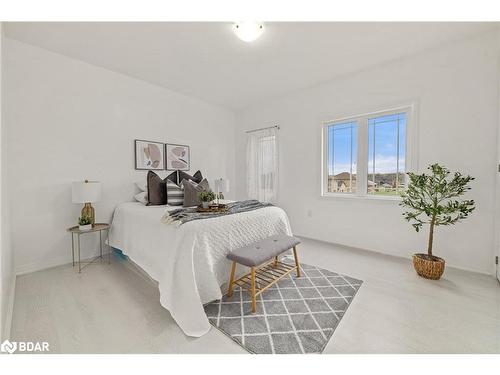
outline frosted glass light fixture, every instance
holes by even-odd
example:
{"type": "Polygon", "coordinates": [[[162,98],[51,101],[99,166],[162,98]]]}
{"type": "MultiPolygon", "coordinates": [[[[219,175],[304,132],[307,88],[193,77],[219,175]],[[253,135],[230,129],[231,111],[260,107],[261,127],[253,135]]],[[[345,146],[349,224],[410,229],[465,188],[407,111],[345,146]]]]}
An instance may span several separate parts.
{"type": "Polygon", "coordinates": [[[242,22],[234,24],[233,29],[234,32],[238,38],[246,42],[251,42],[255,40],[261,36],[264,30],[264,25],[260,22],[242,22]]]}

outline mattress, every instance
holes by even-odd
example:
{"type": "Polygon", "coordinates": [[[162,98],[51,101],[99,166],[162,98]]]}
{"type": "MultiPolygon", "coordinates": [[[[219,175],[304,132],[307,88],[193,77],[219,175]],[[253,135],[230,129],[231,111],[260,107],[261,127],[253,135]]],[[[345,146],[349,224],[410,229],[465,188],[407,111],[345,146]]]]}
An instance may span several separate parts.
{"type": "Polygon", "coordinates": [[[120,250],[158,282],[160,293],[160,302],[169,312],[186,335],[197,337],[201,336],[209,331],[210,325],[203,309],[203,304],[222,297],[221,286],[226,283],[229,276],[230,263],[225,256],[233,250],[269,236],[279,234],[292,235],[289,221],[285,212],[279,207],[271,206],[248,212],[193,221],[181,225],[163,223],[161,219],[167,210],[177,209],[179,206],[145,206],[138,202],[126,202],[117,206],[114,213],[108,240],[109,245],[120,250]]]}

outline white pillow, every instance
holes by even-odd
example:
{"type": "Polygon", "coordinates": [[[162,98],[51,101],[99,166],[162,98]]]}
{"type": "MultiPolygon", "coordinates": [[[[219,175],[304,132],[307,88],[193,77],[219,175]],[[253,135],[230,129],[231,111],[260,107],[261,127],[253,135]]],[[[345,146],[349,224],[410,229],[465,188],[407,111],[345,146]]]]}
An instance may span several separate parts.
{"type": "Polygon", "coordinates": [[[143,192],[146,192],[147,190],[147,182],[139,181],[134,184],[143,192]]]}
{"type": "Polygon", "coordinates": [[[137,194],[134,197],[136,200],[144,205],[148,205],[147,192],[142,192],[137,194]]]}

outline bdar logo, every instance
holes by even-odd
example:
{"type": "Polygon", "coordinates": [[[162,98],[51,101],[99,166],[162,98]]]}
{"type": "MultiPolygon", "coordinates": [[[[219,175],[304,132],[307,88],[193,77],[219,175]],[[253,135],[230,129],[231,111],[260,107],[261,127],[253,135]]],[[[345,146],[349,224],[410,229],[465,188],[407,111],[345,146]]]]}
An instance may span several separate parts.
{"type": "Polygon", "coordinates": [[[17,343],[15,342],[10,342],[9,340],[5,340],[0,346],[0,351],[6,353],[12,354],[13,353],[17,350],[17,343]]]}
{"type": "Polygon", "coordinates": [[[12,342],[6,339],[0,346],[0,352],[12,354],[15,352],[21,353],[24,352],[48,352],[50,351],[48,342],[26,342],[22,341],[16,342],[12,342]]]}

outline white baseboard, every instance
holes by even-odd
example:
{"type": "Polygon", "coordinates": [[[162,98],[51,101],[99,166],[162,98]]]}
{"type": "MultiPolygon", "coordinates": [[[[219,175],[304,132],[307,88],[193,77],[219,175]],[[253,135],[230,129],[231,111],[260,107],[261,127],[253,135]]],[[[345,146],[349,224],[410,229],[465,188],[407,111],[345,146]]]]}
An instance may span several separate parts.
{"type": "MultiPolygon", "coordinates": [[[[48,260],[37,262],[33,262],[18,266],[16,266],[15,273],[17,275],[22,275],[47,269],[59,266],[68,264],[72,262],[71,256],[66,255],[48,260]]],[[[100,253],[96,250],[93,254],[87,255],[85,259],[82,258],[82,262],[83,260],[92,258],[98,255],[100,253]]],[[[108,253],[107,252],[103,252],[103,256],[108,253]]]]}
{"type": "Polygon", "coordinates": [[[7,339],[11,339],[11,329],[12,325],[13,315],[15,296],[16,278],[16,274],[11,277],[8,299],[8,303],[6,311],[5,324],[3,328],[3,332],[1,332],[1,340],[2,342],[7,339]]]}
{"type": "MultiPolygon", "coordinates": [[[[374,250],[367,249],[355,247],[338,243],[328,241],[314,238],[308,236],[304,236],[299,234],[296,234],[297,237],[320,242],[325,243],[331,245],[347,248],[359,251],[366,252],[374,253],[390,257],[393,257],[403,259],[407,259],[411,261],[412,258],[406,256],[387,253],[382,252],[374,250]]],[[[462,271],[469,272],[495,277],[495,273],[479,270],[462,267],[447,263],[446,266],[447,267],[462,271]]]]}

